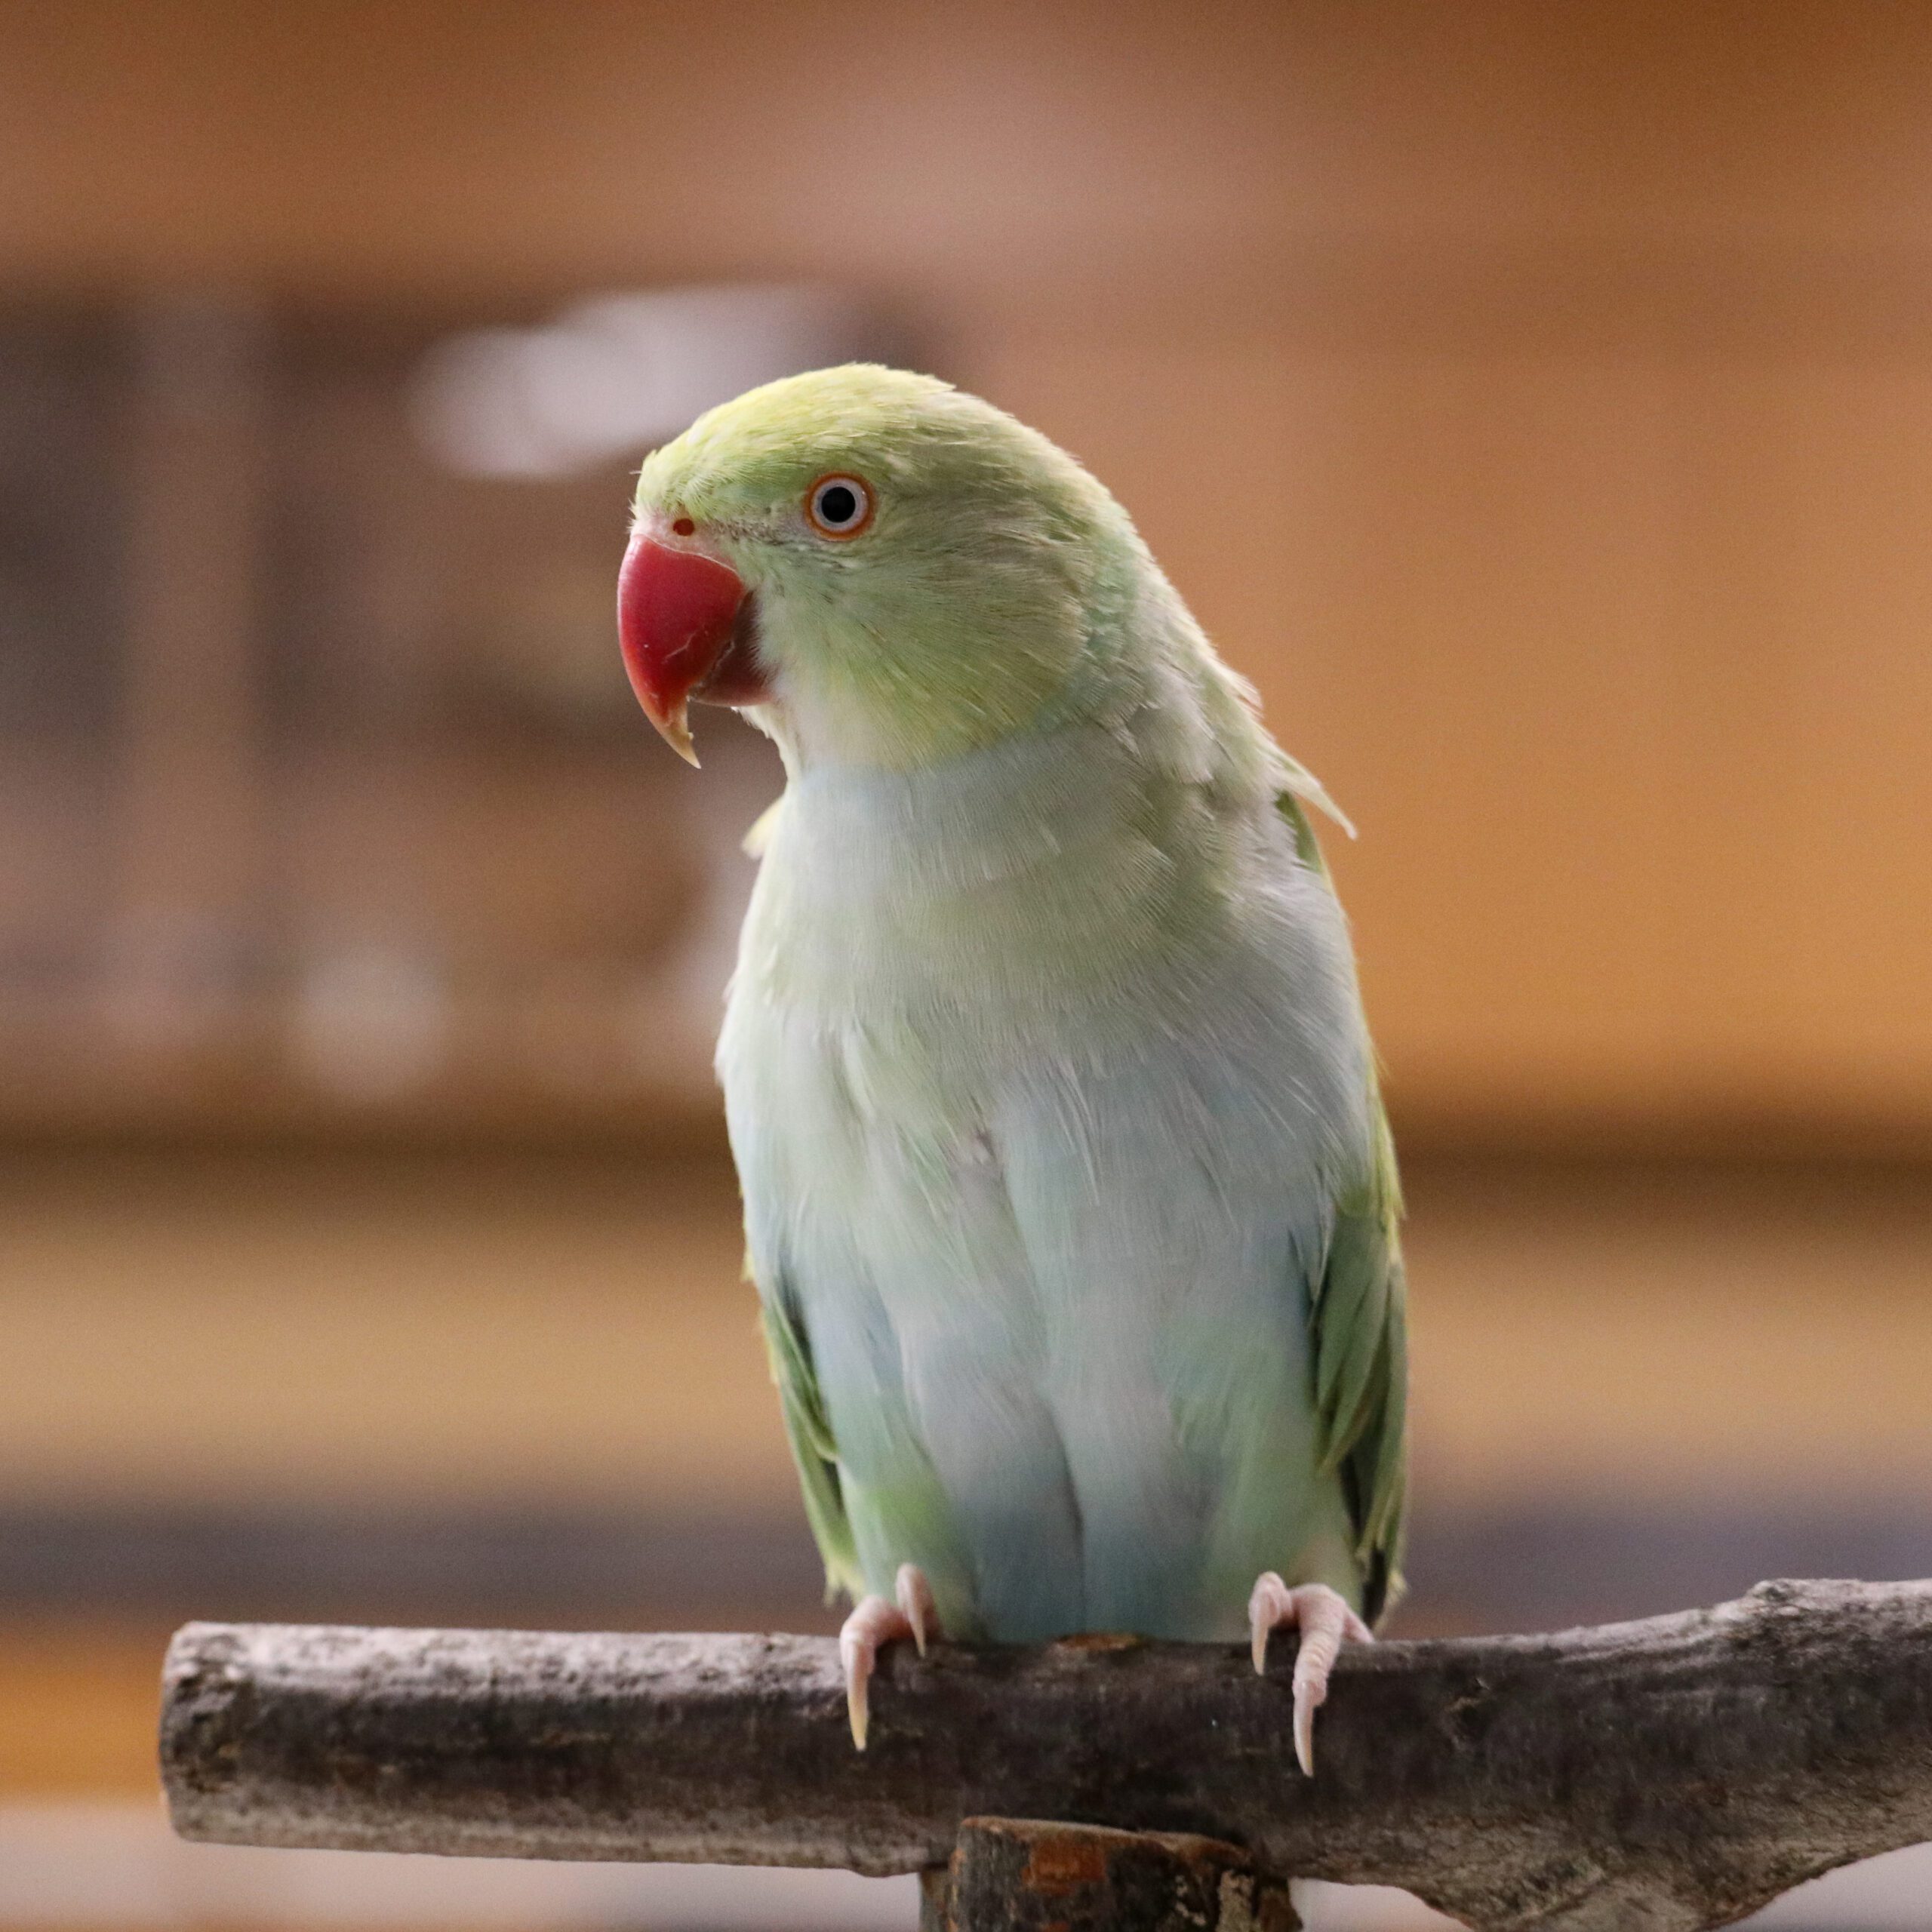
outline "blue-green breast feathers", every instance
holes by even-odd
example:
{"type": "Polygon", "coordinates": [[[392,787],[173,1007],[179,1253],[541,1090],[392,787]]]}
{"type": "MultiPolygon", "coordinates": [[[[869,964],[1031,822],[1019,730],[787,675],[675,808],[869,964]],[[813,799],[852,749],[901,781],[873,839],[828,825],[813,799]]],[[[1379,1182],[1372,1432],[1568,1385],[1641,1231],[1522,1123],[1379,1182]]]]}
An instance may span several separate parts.
{"type": "MultiPolygon", "coordinates": [[[[889,1015],[850,1014],[826,1089],[796,1068],[784,1094],[813,1115],[801,1140],[767,1129],[778,1094],[726,1060],[770,1352],[814,1531],[837,1587],[886,1590],[898,1561],[918,1561],[932,1577],[949,1629],[1013,1638],[1092,1626],[1204,1637],[1238,1635],[1247,1587],[1261,1567],[1334,1585],[1374,1618],[1398,1589],[1404,1509],[1404,1334],[1396,1173],[1344,963],[1315,946],[1283,978],[1242,971],[1195,982],[1201,1006],[1183,1023],[1161,1003],[1081,1029],[1061,1061],[1031,1044],[1010,1059],[974,1048],[980,1017],[928,1008],[924,1028],[956,1027],[978,1106],[961,1141],[946,1137],[961,1055],[915,1066],[903,1091],[866,1063],[869,1051],[924,1062],[928,1049],[889,1015]],[[1296,1018],[1252,1010],[1297,981],[1309,1001],[1296,1018]]],[[[1280,860],[1298,876],[1290,903],[1332,899],[1306,817],[1283,795],[1280,860]]]]}

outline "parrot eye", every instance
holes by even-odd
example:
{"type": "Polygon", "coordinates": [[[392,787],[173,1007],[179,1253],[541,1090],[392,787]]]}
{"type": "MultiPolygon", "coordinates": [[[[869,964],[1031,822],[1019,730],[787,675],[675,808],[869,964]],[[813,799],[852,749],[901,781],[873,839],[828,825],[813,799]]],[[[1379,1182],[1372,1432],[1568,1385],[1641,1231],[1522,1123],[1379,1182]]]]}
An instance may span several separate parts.
{"type": "Polygon", "coordinates": [[[835,539],[849,539],[860,534],[870,525],[875,503],[869,486],[858,477],[836,472],[819,478],[808,492],[805,505],[808,518],[818,534],[835,539]]]}

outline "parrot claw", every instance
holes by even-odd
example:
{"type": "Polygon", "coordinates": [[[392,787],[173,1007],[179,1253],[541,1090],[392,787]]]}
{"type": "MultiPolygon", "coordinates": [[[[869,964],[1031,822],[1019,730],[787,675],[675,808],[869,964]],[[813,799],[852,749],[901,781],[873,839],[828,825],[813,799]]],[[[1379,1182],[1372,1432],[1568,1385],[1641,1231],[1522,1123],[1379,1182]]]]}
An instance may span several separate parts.
{"type": "Polygon", "coordinates": [[[908,1625],[918,1654],[923,1658],[928,1653],[930,1633],[936,1633],[939,1629],[936,1607],[931,1587],[923,1572],[913,1564],[901,1564],[894,1580],[897,1605],[908,1625]]]}
{"type": "Polygon", "coordinates": [[[875,1595],[866,1596],[847,1617],[840,1632],[839,1648],[846,1688],[848,1718],[854,1746],[860,1751],[866,1749],[869,1723],[868,1688],[880,1646],[891,1641],[911,1638],[923,1657],[932,1638],[942,1634],[931,1588],[922,1572],[915,1564],[900,1565],[895,1581],[895,1602],[875,1595]]]}
{"type": "Polygon", "coordinates": [[[1257,1580],[1248,1605],[1252,1662],[1258,1675],[1266,1672],[1269,1635],[1275,1628],[1296,1627],[1300,1634],[1293,1680],[1294,1741],[1297,1758],[1305,1776],[1313,1776],[1313,1727],[1315,1712],[1326,1699],[1331,1671],[1344,1641],[1374,1642],[1368,1626],[1335,1591],[1322,1584],[1309,1584],[1291,1589],[1276,1572],[1269,1571],[1257,1580]]]}

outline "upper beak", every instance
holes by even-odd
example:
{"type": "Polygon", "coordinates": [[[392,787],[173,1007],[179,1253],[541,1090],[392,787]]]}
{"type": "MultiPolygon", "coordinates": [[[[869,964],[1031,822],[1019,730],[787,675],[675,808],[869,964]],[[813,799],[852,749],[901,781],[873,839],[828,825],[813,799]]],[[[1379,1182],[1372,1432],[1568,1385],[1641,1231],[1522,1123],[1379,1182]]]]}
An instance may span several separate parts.
{"type": "Polygon", "coordinates": [[[688,700],[713,676],[731,642],[747,589],[735,571],[718,560],[697,550],[673,548],[641,531],[632,537],[621,567],[617,604],[623,656],[632,686],[650,721],[673,749],[694,767],[697,763],[688,718],[688,700]]]}

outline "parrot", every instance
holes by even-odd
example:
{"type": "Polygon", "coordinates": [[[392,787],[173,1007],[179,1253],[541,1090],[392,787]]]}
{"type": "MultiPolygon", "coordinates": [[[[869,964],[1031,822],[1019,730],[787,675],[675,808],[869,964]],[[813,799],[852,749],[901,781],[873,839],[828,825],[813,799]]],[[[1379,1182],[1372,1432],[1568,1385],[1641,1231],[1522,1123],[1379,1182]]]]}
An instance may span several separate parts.
{"type": "Polygon", "coordinates": [[[1315,813],[1352,829],[1321,785],[1263,726],[1256,693],[1222,661],[1115,497],[1071,454],[995,406],[934,377],[858,363],[783,378],[715,407],[643,460],[617,591],[619,641],[632,688],[656,730],[692,764],[691,703],[734,706],[777,743],[785,786],[746,843],[759,859],[716,1051],[752,1284],[805,1510],[833,1592],[854,1600],[838,1641],[853,1742],[864,1749],[879,1650],[893,1641],[1038,1642],[1092,1632],[1247,1645],[1264,1675],[1271,1632],[1297,1631],[1292,1717],[1299,1763],[1313,1774],[1313,1720],[1344,1642],[1364,1642],[1400,1591],[1406,1494],[1406,1302],[1398,1173],[1348,930],[1313,826],[1315,813]]]}

